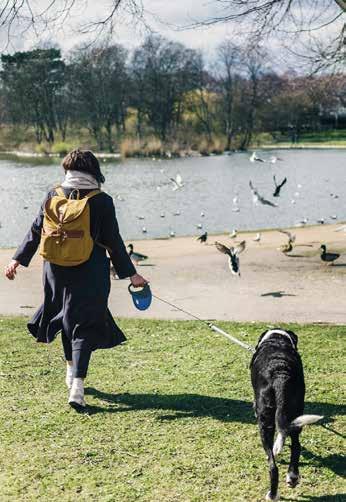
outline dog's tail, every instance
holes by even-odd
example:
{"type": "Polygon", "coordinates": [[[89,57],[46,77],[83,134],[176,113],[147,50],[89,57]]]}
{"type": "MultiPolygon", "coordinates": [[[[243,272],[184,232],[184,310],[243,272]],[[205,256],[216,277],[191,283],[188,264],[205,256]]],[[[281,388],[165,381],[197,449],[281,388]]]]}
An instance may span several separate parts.
{"type": "Polygon", "coordinates": [[[273,446],[273,453],[276,457],[282,450],[284,446],[285,440],[288,434],[305,426],[315,423],[324,418],[323,416],[317,415],[303,415],[299,416],[289,423],[285,419],[282,415],[280,417],[277,409],[277,423],[279,431],[276,439],[273,446]]]}
{"type": "Polygon", "coordinates": [[[322,419],[324,416],[316,415],[301,415],[290,421],[288,420],[290,406],[287,398],[290,393],[290,383],[284,379],[280,379],[275,382],[274,389],[277,408],[276,407],[275,420],[278,434],[273,446],[273,453],[276,457],[282,450],[287,436],[291,432],[297,431],[307,425],[312,424],[322,419]]]}
{"type": "Polygon", "coordinates": [[[297,428],[301,428],[307,425],[309,425],[315,423],[324,418],[324,416],[316,415],[311,415],[305,414],[307,415],[302,415],[293,420],[290,424],[290,430],[293,430],[297,428]]]}

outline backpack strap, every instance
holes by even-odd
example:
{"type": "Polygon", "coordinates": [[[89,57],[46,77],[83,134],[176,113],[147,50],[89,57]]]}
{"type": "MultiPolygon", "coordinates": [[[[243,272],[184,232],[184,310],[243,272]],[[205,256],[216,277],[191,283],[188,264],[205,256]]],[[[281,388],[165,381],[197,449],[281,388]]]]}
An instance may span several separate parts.
{"type": "MultiPolygon", "coordinates": [[[[55,187],[54,188],[54,189],[57,194],[57,195],[62,197],[67,198],[62,187],[60,185],[55,187]]],[[[100,191],[102,190],[96,189],[94,190],[93,190],[83,197],[84,198],[89,199],[98,194],[102,192],[100,191]]],[[[79,193],[79,190],[78,191],[79,193]]]]}
{"type": "Polygon", "coordinates": [[[100,191],[102,190],[96,189],[90,192],[86,195],[85,196],[84,198],[89,199],[102,192],[100,191]]]}
{"type": "Polygon", "coordinates": [[[61,186],[58,186],[54,187],[54,189],[58,196],[60,196],[66,198],[65,194],[61,186]]]}

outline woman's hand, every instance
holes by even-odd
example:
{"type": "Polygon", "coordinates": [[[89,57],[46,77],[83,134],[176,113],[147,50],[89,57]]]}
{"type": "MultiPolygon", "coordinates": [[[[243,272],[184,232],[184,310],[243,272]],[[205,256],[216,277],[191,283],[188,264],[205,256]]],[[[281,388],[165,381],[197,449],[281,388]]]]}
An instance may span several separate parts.
{"type": "Polygon", "coordinates": [[[135,288],[144,287],[148,282],[145,278],[140,275],[136,273],[132,276],[130,278],[131,283],[135,288]]]}
{"type": "Polygon", "coordinates": [[[6,277],[10,280],[14,280],[16,275],[16,270],[19,265],[20,265],[19,261],[15,260],[11,260],[9,264],[5,267],[5,273],[6,277]]]}

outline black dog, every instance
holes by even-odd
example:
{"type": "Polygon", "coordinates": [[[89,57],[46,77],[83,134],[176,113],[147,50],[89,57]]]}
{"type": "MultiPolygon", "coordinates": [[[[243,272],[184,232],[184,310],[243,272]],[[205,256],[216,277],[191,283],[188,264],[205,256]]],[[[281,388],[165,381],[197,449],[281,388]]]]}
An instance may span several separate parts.
{"type": "Polygon", "coordinates": [[[262,443],[268,458],[270,478],[270,490],[267,494],[266,500],[278,500],[278,469],[275,463],[275,456],[281,452],[287,435],[291,437],[291,456],[286,481],[289,486],[293,488],[299,483],[299,471],[298,466],[301,449],[299,438],[303,426],[314,423],[324,417],[316,415],[303,415],[305,390],[304,376],[302,362],[297,350],[298,337],[291,331],[285,331],[278,328],[264,332],[261,336],[250,364],[252,385],[254,390],[255,398],[254,408],[260,431],[262,443]],[[276,427],[279,432],[274,444],[274,436],[276,427]]]}

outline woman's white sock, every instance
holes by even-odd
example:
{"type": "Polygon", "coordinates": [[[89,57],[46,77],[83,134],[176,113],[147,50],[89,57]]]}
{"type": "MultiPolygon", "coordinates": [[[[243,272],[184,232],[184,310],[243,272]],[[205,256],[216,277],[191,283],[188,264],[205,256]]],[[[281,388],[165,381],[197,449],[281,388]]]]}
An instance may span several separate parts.
{"type": "Polygon", "coordinates": [[[71,389],[73,381],[73,366],[68,364],[66,364],[66,379],[65,377],[66,386],[69,388],[67,389],[71,389]]]}
{"type": "Polygon", "coordinates": [[[72,386],[71,389],[68,402],[73,406],[74,405],[85,407],[86,405],[84,398],[84,379],[82,378],[73,378],[72,386]]]}

